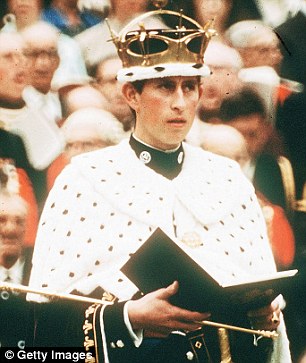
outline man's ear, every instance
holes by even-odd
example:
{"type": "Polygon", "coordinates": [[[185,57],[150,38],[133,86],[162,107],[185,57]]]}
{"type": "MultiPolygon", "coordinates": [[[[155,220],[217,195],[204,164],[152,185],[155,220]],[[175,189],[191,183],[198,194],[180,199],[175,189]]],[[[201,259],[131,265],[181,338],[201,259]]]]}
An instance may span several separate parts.
{"type": "Polygon", "coordinates": [[[136,111],[138,107],[139,101],[138,103],[138,98],[139,94],[132,84],[130,83],[124,83],[122,87],[122,93],[126,101],[130,107],[136,111]]]}
{"type": "Polygon", "coordinates": [[[203,94],[203,87],[202,82],[199,86],[199,101],[202,96],[203,94]]]}

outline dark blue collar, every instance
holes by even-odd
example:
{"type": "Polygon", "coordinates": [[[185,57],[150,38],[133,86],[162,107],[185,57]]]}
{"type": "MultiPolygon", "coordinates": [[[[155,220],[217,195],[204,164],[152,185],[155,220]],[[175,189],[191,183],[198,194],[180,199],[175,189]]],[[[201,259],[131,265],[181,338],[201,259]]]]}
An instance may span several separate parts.
{"type": "Polygon", "coordinates": [[[176,150],[172,152],[166,152],[159,150],[153,148],[137,140],[131,135],[129,142],[132,148],[136,154],[140,161],[142,161],[145,165],[149,167],[158,173],[171,180],[178,176],[182,168],[184,157],[184,150],[182,145],[176,150]]]}

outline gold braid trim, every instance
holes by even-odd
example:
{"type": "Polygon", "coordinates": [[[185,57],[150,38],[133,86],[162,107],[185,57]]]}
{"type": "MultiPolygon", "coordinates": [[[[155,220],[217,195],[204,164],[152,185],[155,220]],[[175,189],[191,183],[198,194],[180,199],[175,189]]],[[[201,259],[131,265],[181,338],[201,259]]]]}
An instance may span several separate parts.
{"type": "Polygon", "coordinates": [[[302,199],[297,201],[296,204],[296,210],[300,212],[306,212],[306,183],[305,183],[303,188],[303,192],[302,199]]]}
{"type": "Polygon", "coordinates": [[[97,363],[99,362],[98,345],[96,332],[95,325],[96,320],[97,308],[94,310],[93,317],[93,327],[94,339],[95,353],[96,361],[97,363]]]}
{"type": "Polygon", "coordinates": [[[282,156],[281,155],[278,159],[278,164],[280,168],[283,183],[284,187],[286,203],[286,209],[290,219],[292,219],[294,210],[295,210],[296,200],[295,181],[292,166],[290,162],[286,157],[282,156]]]}
{"type": "Polygon", "coordinates": [[[86,353],[91,353],[91,356],[85,358],[85,363],[99,363],[98,354],[98,349],[96,337],[95,322],[96,315],[97,311],[101,306],[101,304],[93,304],[86,309],[85,314],[85,319],[83,327],[84,337],[84,346],[86,353]]]}
{"type": "Polygon", "coordinates": [[[84,343],[83,343],[86,353],[90,353],[90,357],[85,357],[85,363],[99,363],[98,343],[97,338],[97,334],[95,326],[96,318],[99,308],[107,303],[114,303],[117,299],[115,296],[108,292],[104,292],[101,301],[93,304],[86,309],[85,314],[85,319],[83,327],[84,337],[84,343]]]}

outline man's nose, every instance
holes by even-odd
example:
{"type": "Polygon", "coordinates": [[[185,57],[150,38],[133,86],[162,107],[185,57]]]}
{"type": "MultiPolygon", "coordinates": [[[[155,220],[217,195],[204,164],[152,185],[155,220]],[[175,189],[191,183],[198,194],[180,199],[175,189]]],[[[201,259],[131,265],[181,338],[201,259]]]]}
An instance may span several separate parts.
{"type": "Polygon", "coordinates": [[[181,111],[185,108],[186,104],[185,96],[183,90],[180,88],[178,88],[174,93],[172,103],[172,108],[177,110],[181,111]]]}
{"type": "Polygon", "coordinates": [[[4,222],[6,223],[2,223],[0,227],[0,232],[3,233],[11,233],[18,232],[25,227],[23,222],[16,221],[14,218],[9,218],[4,222]]]}
{"type": "Polygon", "coordinates": [[[26,66],[28,64],[28,60],[24,55],[20,53],[17,53],[13,55],[13,57],[12,61],[14,65],[20,67],[20,68],[26,66]]]}
{"type": "Polygon", "coordinates": [[[274,65],[277,65],[282,61],[283,57],[283,56],[279,48],[278,48],[271,50],[271,55],[270,53],[271,58],[274,63],[274,65]]]}
{"type": "Polygon", "coordinates": [[[51,61],[52,61],[48,55],[44,53],[41,53],[35,60],[35,64],[38,65],[43,66],[47,65],[49,66],[51,61]]]}

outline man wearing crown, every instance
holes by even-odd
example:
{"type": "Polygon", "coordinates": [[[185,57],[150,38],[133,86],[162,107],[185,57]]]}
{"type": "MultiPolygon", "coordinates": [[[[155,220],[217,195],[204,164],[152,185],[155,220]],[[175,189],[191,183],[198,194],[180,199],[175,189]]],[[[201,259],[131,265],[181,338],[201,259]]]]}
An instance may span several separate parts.
{"type": "MultiPolygon", "coordinates": [[[[129,140],[125,140],[118,145],[75,157],[58,178],[48,198],[41,219],[33,260],[33,268],[30,285],[43,290],[61,293],[75,293],[115,301],[112,305],[94,305],[87,311],[84,327],[86,348],[96,347],[95,358],[107,363],[152,362],[220,362],[217,337],[214,332],[198,330],[201,326],[200,321],[211,318],[209,311],[197,312],[171,305],[170,298],[179,292],[180,285],[176,280],[170,285],[143,296],[135,285],[121,272],[121,268],[158,227],[174,239],[217,280],[235,283],[240,278],[272,273],[276,270],[263,219],[253,188],[243,176],[238,165],[231,161],[186,144],[184,140],[193,122],[201,90],[202,77],[209,76],[209,71],[204,62],[204,51],[213,32],[209,24],[204,27],[179,13],[159,10],[158,15],[176,16],[179,24],[175,30],[163,29],[146,30],[141,24],[142,17],[134,21],[132,32],[126,27],[118,37],[112,36],[124,67],[118,72],[118,80],[123,83],[122,92],[136,116],[135,129],[129,140]],[[94,338],[89,337],[90,332],[94,334],[94,338]]],[[[280,308],[281,300],[277,299],[270,304],[240,317],[243,325],[257,329],[276,330],[280,334],[276,340],[256,339],[250,334],[233,335],[231,348],[234,362],[270,362],[287,363],[291,361],[287,336],[280,308]]],[[[44,334],[43,325],[40,334],[44,334]]]]}

